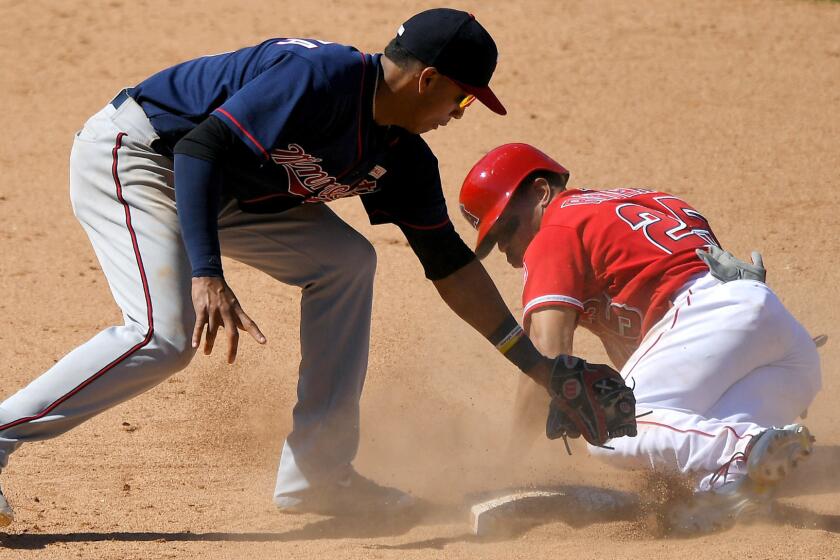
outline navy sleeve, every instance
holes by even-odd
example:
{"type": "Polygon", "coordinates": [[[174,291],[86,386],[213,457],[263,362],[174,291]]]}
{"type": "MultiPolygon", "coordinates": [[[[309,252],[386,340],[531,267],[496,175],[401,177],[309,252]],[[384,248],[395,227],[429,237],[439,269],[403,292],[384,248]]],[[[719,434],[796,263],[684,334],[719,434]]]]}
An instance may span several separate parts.
{"type": "Polygon", "coordinates": [[[361,196],[363,203],[371,224],[393,223],[403,228],[427,231],[451,226],[442,189],[437,159],[426,144],[419,136],[405,133],[397,137],[383,161],[384,175],[378,181],[380,187],[378,191],[361,196]]]}
{"type": "Polygon", "coordinates": [[[183,153],[176,153],[174,162],[176,202],[182,237],[191,263],[193,277],[223,276],[217,223],[221,194],[221,178],[215,162],[197,158],[183,153]]]}
{"type": "Polygon", "coordinates": [[[211,161],[215,161],[221,159],[223,155],[231,151],[240,141],[233,131],[212,114],[175,144],[174,152],[189,155],[196,158],[211,161]]]}
{"type": "Polygon", "coordinates": [[[385,174],[379,181],[381,187],[379,191],[361,196],[371,224],[394,223],[400,228],[423,266],[426,277],[432,280],[442,279],[474,260],[475,255],[460,238],[449,218],[441,183],[437,160],[429,148],[418,135],[402,134],[390,149],[384,161],[385,174]]]}
{"type": "Polygon", "coordinates": [[[426,278],[433,281],[439,280],[447,277],[471,262],[476,258],[472,250],[466,245],[450,223],[447,227],[428,230],[421,230],[400,226],[410,246],[417,256],[423,267],[426,278]]]}
{"type": "Polygon", "coordinates": [[[290,52],[272,66],[247,83],[212,113],[226,123],[241,140],[257,155],[268,160],[270,150],[281,137],[294,137],[300,141],[323,132],[329,126],[337,101],[330,99],[329,86],[325,78],[311,62],[290,52]]]}

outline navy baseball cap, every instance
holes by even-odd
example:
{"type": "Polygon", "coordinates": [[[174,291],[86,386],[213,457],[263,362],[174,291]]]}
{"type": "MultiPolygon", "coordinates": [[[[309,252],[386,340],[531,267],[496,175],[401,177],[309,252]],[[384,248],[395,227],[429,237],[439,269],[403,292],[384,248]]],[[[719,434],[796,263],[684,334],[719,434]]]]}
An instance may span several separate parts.
{"type": "Polygon", "coordinates": [[[498,54],[496,44],[488,33],[472,14],[458,10],[446,8],[435,8],[416,14],[399,27],[396,39],[397,44],[423,63],[436,68],[442,74],[456,83],[466,92],[473,95],[496,114],[504,115],[508,112],[489,87],[489,82],[496,67],[498,54]]]}

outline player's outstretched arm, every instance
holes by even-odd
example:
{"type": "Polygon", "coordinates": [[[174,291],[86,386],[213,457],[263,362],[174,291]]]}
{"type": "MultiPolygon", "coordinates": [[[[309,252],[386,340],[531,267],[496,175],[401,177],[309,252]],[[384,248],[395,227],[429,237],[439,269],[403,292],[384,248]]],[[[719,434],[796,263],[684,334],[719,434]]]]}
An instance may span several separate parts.
{"type": "Polygon", "coordinates": [[[620,375],[607,365],[587,364],[584,360],[563,354],[552,360],[540,354],[514,320],[489,276],[479,261],[474,260],[446,277],[434,282],[442,298],[456,313],[486,337],[527,375],[551,392],[552,398],[546,432],[550,438],[583,436],[590,444],[603,445],[608,438],[636,434],[633,392],[625,385],[620,375]]]}
{"type": "Polygon", "coordinates": [[[434,285],[442,298],[455,313],[488,339],[495,329],[511,314],[494,284],[480,261],[474,259],[445,278],[434,281],[434,285]]]}
{"type": "MultiPolygon", "coordinates": [[[[487,272],[479,260],[475,259],[443,279],[435,280],[434,284],[438,292],[447,305],[460,317],[481,334],[496,344],[494,337],[502,326],[508,324],[517,324],[487,272]]],[[[529,355],[524,356],[517,364],[523,372],[543,387],[547,388],[551,371],[551,361],[546,359],[532,347],[529,355]]]]}
{"type": "Polygon", "coordinates": [[[227,362],[234,363],[237,353],[240,329],[246,331],[260,344],[264,344],[267,340],[255,322],[244,312],[231,288],[227,285],[223,277],[194,277],[192,281],[192,299],[196,314],[196,320],[192,337],[192,348],[198,348],[201,342],[202,335],[206,329],[206,333],[204,337],[204,352],[207,356],[212,352],[219,327],[223,327],[228,341],[227,362]]]}
{"type": "Polygon", "coordinates": [[[198,348],[204,330],[204,354],[211,354],[219,327],[224,327],[228,341],[227,362],[234,363],[238,347],[239,329],[246,330],[259,344],[264,344],[266,339],[257,326],[242,309],[233,292],[224,280],[218,236],[217,218],[221,195],[221,179],[215,161],[198,158],[178,151],[180,146],[189,145],[183,140],[176,146],[175,163],[176,201],[182,238],[192,267],[192,297],[196,318],[192,339],[192,348],[198,348]]]}

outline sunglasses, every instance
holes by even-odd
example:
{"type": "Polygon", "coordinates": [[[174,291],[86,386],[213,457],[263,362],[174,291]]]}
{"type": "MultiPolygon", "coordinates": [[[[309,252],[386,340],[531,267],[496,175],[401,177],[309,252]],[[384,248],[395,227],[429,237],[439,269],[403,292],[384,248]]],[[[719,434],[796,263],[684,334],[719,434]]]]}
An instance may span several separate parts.
{"type": "Polygon", "coordinates": [[[476,100],[476,96],[471,94],[467,94],[459,97],[458,105],[459,109],[463,110],[470,106],[476,100]]]}
{"type": "MultiPolygon", "coordinates": [[[[476,100],[476,96],[472,94],[466,94],[466,93],[459,96],[456,100],[458,106],[460,110],[464,110],[472,104],[476,100]]],[[[459,85],[455,81],[445,76],[444,77],[455,85],[459,85]]]]}

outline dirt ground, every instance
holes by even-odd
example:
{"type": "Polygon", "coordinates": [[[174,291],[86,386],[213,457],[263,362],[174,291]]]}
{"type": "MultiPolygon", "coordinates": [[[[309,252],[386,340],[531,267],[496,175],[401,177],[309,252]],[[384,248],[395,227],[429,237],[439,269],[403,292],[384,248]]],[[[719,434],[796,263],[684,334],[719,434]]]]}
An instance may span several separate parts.
{"type": "MultiPolygon", "coordinates": [[[[357,467],[378,481],[406,488],[432,504],[420,518],[372,523],[278,514],[270,501],[281,442],[290,428],[298,353],[298,293],[242,265],[226,263],[230,283],[270,340],[265,348],[246,341],[235,366],[225,365],[222,353],[198,357],[189,368],[147,394],[107,412],[58,439],[21,447],[2,476],[2,485],[17,511],[17,520],[0,539],[0,558],[362,558],[685,558],[840,558],[840,413],[831,396],[840,393],[840,298],[837,294],[840,127],[840,3],[803,0],[649,0],[595,1],[452,2],[475,13],[495,37],[502,55],[493,85],[511,113],[502,119],[477,105],[456,125],[427,135],[438,156],[453,219],[469,243],[475,236],[457,212],[457,188],[475,158],[502,142],[523,141],[538,145],[572,170],[571,185],[598,188],[645,186],[682,195],[706,214],[724,245],[742,256],[755,247],[763,251],[771,284],[810,331],[831,337],[823,352],[824,388],[806,421],[818,438],[817,454],[790,480],[783,503],[799,508],[787,523],[762,523],[692,540],[658,539],[633,520],[600,522],[567,515],[501,540],[475,540],[460,505],[465,494],[523,484],[584,484],[634,490],[639,478],[593,462],[578,445],[570,458],[558,442],[542,441],[516,465],[501,461],[515,371],[443,305],[396,227],[369,226],[358,200],[343,200],[333,206],[374,243],[379,256],[370,369],[363,403],[363,433],[357,467]]],[[[164,67],[194,56],[246,46],[272,36],[313,37],[350,43],[368,51],[380,51],[402,21],[429,2],[325,1],[0,0],[0,106],[5,107],[0,145],[0,374],[5,398],[81,342],[121,319],[86,238],[72,215],[67,192],[68,157],[73,133],[119,90],[164,67]]],[[[485,263],[516,314],[522,278],[497,255],[485,263]]],[[[607,359],[595,340],[581,334],[575,351],[596,361],[607,359]]]]}

